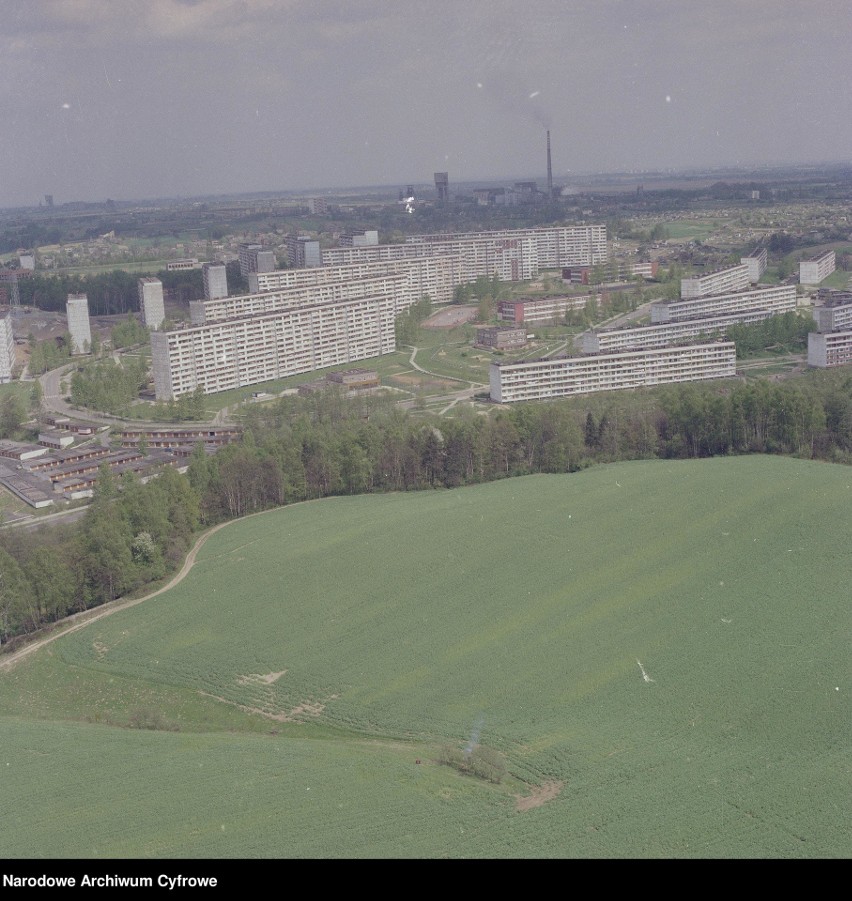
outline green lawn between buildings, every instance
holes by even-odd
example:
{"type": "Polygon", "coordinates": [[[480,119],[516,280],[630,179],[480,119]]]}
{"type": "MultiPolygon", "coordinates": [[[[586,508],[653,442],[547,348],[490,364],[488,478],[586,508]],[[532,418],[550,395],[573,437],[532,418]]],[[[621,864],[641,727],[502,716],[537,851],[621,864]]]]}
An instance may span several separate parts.
{"type": "Polygon", "coordinates": [[[850,661],[848,650],[852,476],[848,467],[783,458],[742,457],[699,461],[648,461],[601,466],[572,475],[532,476],[456,490],[329,499],[278,510],[230,525],[210,538],[189,577],[174,590],[61,639],[0,678],[1,771],[6,775],[0,841],[5,856],[299,856],[846,857],[850,849],[848,752],[850,661]],[[510,775],[498,786],[466,777],[433,762],[442,744],[462,748],[473,734],[506,758],[510,775]],[[549,784],[557,795],[539,807],[519,812],[515,796],[549,784]],[[117,728],[132,721],[155,730],[117,728]]]}

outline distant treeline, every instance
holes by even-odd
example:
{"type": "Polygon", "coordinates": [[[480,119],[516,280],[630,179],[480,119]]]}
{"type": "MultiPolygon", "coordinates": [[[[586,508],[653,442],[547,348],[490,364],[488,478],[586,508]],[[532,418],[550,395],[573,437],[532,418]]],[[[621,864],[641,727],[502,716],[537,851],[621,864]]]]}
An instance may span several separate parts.
{"type": "Polygon", "coordinates": [[[813,372],[787,382],[696,383],[632,392],[617,392],[535,404],[521,404],[482,415],[467,407],[451,417],[400,411],[388,397],[349,398],[332,388],[309,398],[291,397],[249,408],[244,417],[244,440],[208,457],[199,446],[184,477],[169,469],[145,486],[126,476],[121,493],[109,476],[101,482],[91,508],[79,525],[26,532],[11,529],[0,533],[0,638],[4,643],[74,611],[103,603],[177,568],[197,528],[275,506],[332,495],[454,487],[536,472],[572,472],[597,463],[634,459],[681,458],[744,453],[790,454],[845,463],[852,463],[852,373],[848,370],[813,372]]]}
{"type": "MultiPolygon", "coordinates": [[[[79,275],[62,274],[56,275],[40,275],[18,281],[20,301],[22,305],[35,307],[44,311],[64,312],[68,294],[81,293],[88,295],[90,315],[112,315],[139,311],[138,284],[139,274],[117,269],[108,272],[79,275]]],[[[193,300],[203,296],[203,282],[201,270],[166,271],[161,269],[156,275],[163,283],[164,289],[175,289],[183,301],[193,300]]]]}

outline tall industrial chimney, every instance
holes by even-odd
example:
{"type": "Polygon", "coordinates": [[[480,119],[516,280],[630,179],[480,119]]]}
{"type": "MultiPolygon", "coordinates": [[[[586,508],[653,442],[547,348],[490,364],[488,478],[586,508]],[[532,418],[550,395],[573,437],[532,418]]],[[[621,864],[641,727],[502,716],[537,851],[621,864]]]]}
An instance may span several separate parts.
{"type": "Polygon", "coordinates": [[[550,131],[548,128],[547,133],[547,173],[548,195],[549,201],[553,196],[553,182],[552,175],[551,152],[550,131]]]}

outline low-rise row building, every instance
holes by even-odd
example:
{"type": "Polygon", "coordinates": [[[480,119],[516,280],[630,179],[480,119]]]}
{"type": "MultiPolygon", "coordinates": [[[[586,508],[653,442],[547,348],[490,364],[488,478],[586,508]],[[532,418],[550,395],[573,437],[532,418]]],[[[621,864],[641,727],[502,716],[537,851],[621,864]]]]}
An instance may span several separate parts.
{"type": "Polygon", "coordinates": [[[492,362],[490,369],[490,395],[492,400],[499,403],[539,400],[603,391],[652,386],[662,384],[731,377],[735,375],[735,345],[730,342],[714,342],[701,344],[574,357],[510,362],[492,362]]]}
{"type": "Polygon", "coordinates": [[[121,432],[121,446],[127,448],[138,447],[144,443],[150,448],[170,448],[192,446],[200,443],[206,446],[219,447],[238,441],[243,431],[239,426],[203,426],[201,427],[160,427],[144,429],[126,429],[121,432]]]}

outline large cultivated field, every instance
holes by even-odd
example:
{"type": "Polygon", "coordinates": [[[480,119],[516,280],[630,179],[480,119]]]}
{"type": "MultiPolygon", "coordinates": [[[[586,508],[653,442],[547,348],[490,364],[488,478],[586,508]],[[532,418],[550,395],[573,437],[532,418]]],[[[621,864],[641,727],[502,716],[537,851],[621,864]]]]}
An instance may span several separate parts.
{"type": "Polygon", "coordinates": [[[844,857],[849,855],[850,615],[852,469],[791,459],[750,457],[688,462],[638,462],[594,468],[578,474],[528,477],[451,491],[332,499],[285,508],[230,525],[209,538],[189,576],[175,589],[57,640],[0,675],[0,856],[549,856],[844,857]],[[438,764],[443,748],[478,744],[503,756],[508,773],[498,785],[438,764]]]}

